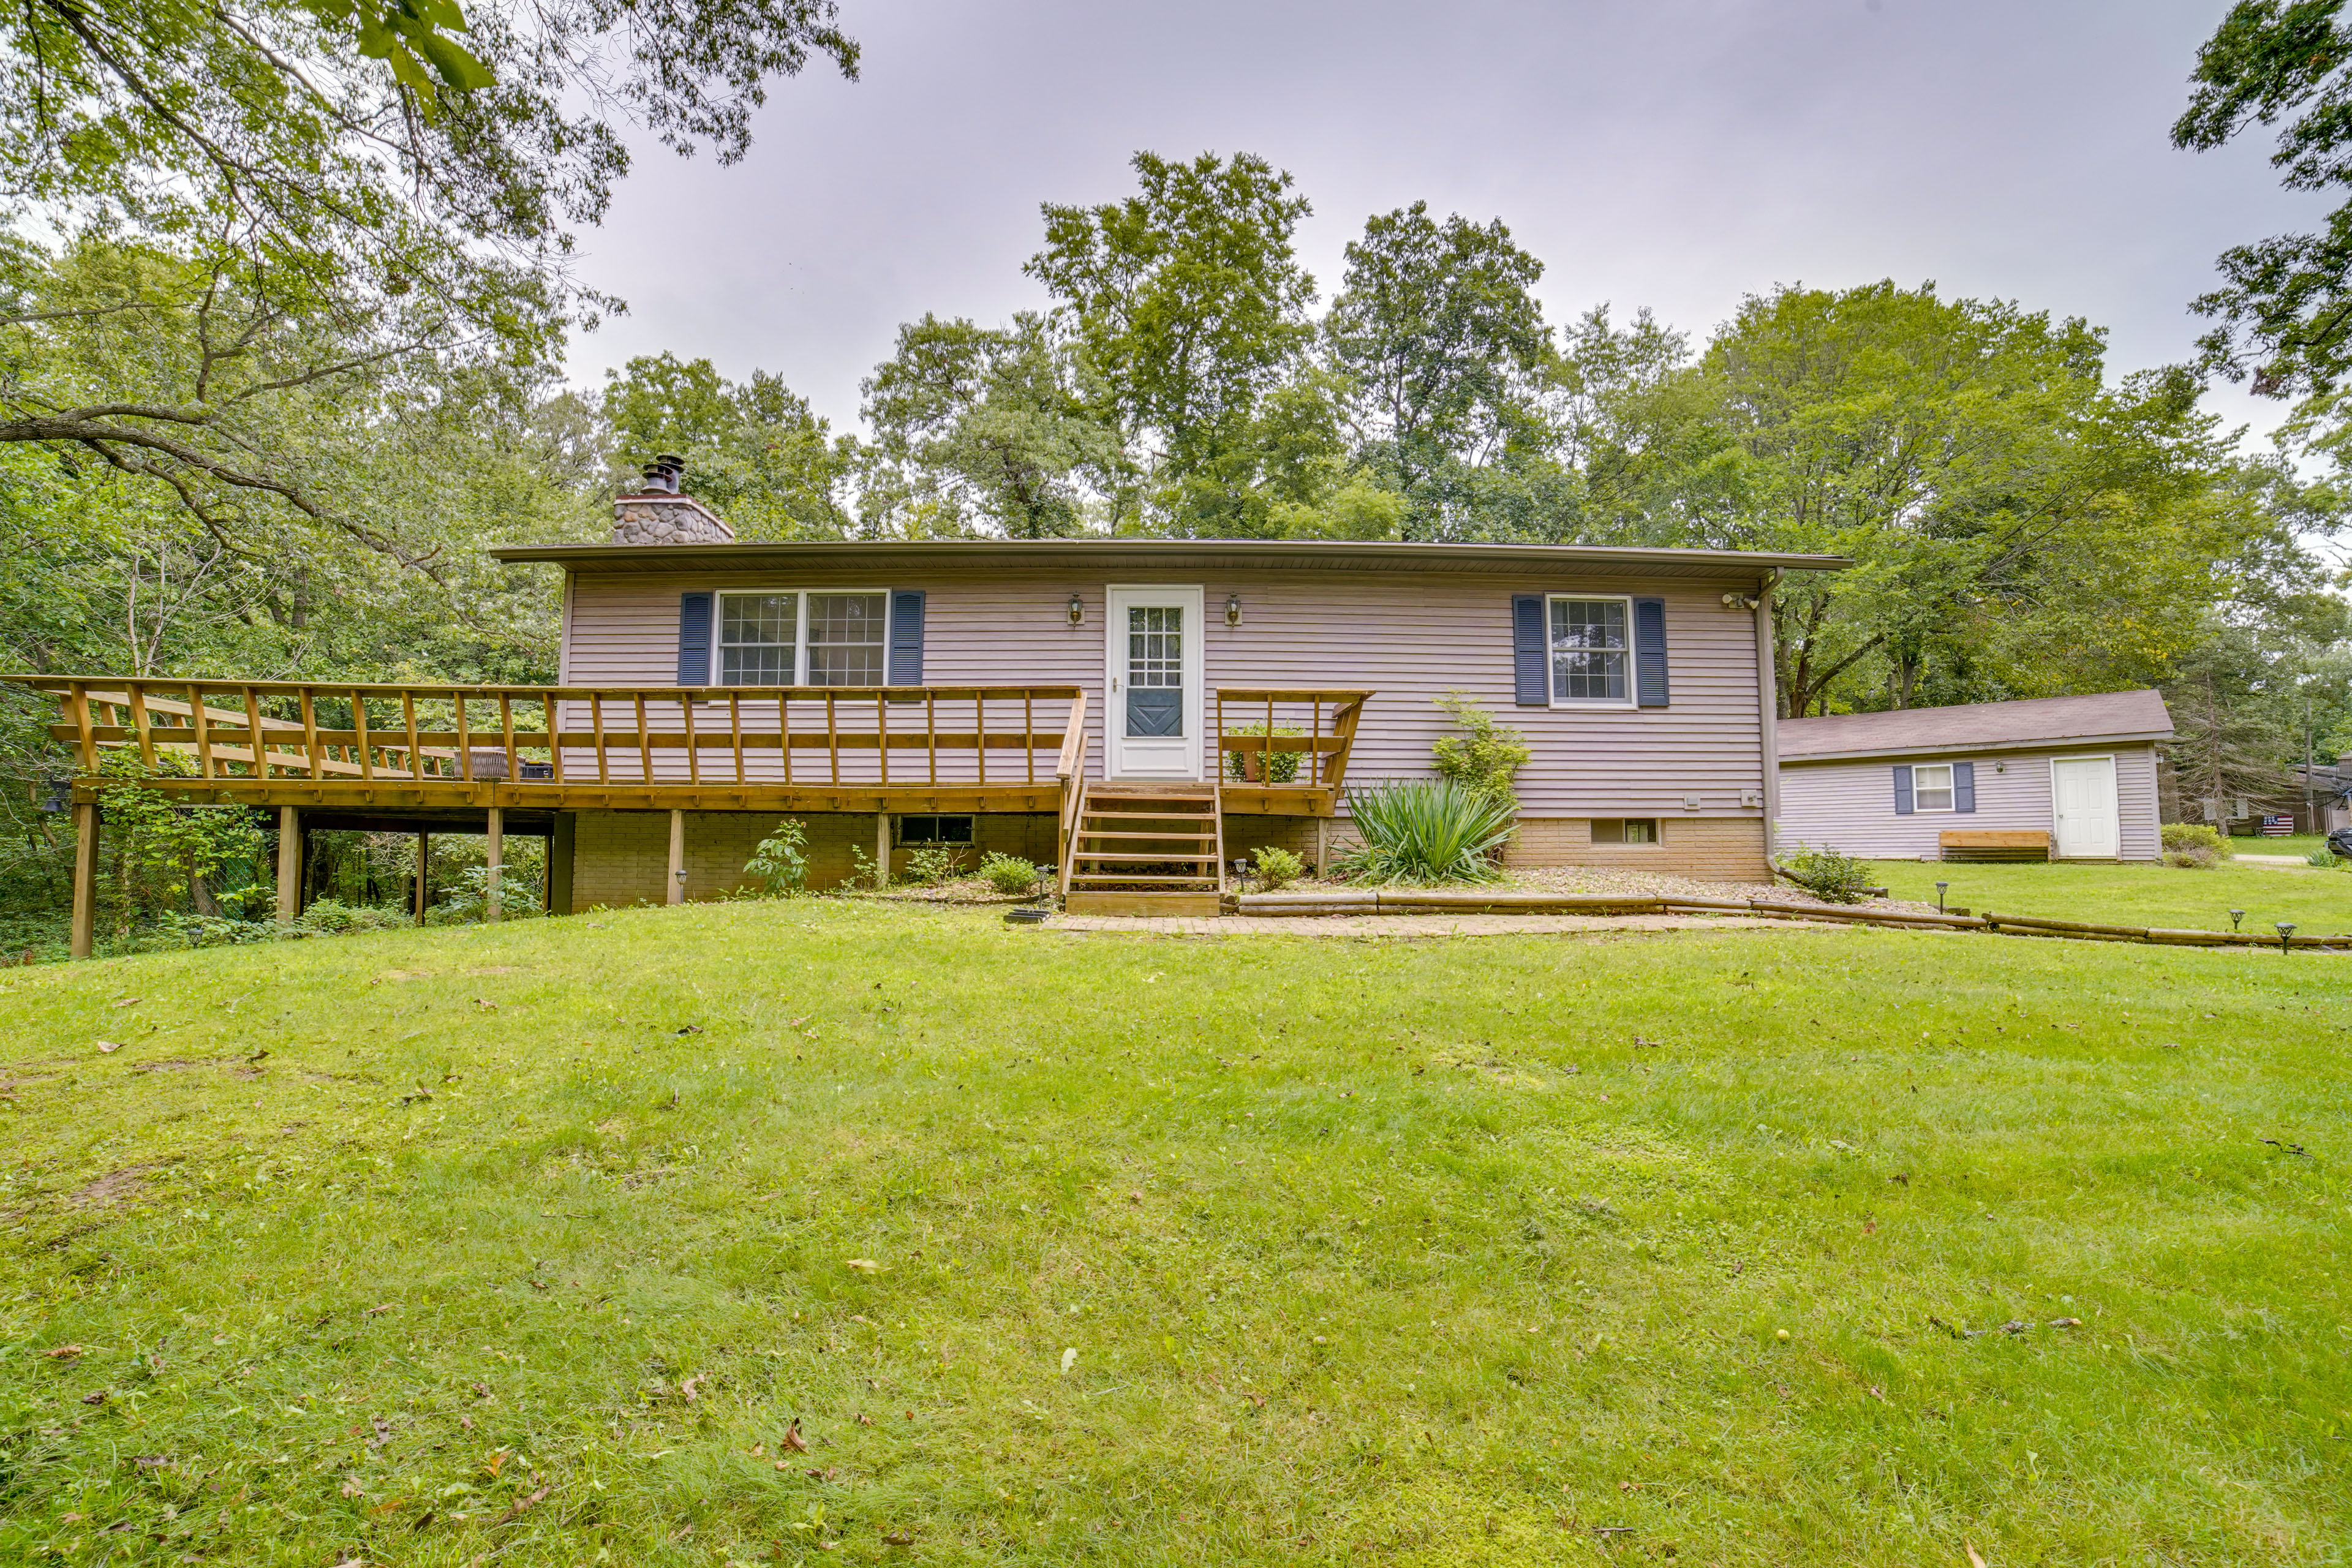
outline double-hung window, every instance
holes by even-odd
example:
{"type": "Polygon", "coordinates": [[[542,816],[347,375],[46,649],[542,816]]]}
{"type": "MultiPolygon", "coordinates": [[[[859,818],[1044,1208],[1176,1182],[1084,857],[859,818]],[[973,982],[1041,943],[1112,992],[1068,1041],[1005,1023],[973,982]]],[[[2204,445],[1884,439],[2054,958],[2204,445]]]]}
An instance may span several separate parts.
{"type": "Polygon", "coordinates": [[[1550,698],[1553,705],[1630,705],[1633,700],[1630,600],[1622,597],[1581,597],[1553,595],[1548,600],[1550,698]]]}
{"type": "Polygon", "coordinates": [[[1920,812],[1950,812],[1956,808],[1953,765],[1948,764],[1914,764],[1912,771],[1914,810],[1920,812]]]}
{"type": "Polygon", "coordinates": [[[715,626],[717,684],[725,687],[784,686],[852,687],[885,685],[888,595],[886,592],[759,591],[719,594],[715,626]]]}

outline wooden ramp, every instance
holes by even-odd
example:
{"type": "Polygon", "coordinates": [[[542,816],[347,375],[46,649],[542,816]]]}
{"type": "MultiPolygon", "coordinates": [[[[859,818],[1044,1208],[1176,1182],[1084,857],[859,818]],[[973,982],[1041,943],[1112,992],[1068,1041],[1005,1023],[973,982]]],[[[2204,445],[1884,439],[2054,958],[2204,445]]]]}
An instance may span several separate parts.
{"type": "Polygon", "coordinates": [[[1215,916],[1223,888],[1221,819],[1215,784],[1185,782],[1160,784],[1088,784],[1073,841],[1066,909],[1076,914],[1215,916]]]}

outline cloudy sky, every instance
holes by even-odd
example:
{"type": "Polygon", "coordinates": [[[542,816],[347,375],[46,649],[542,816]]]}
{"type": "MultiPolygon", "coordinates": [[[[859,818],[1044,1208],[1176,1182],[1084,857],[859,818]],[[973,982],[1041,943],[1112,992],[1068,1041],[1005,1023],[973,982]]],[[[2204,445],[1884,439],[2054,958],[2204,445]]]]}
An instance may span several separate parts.
{"type": "MultiPolygon", "coordinates": [[[[647,146],[604,229],[586,237],[585,279],[628,299],[632,310],[575,345],[572,374],[583,384],[637,353],[710,358],[731,377],[773,370],[840,425],[855,421],[860,380],[888,350],[897,323],[929,310],[992,321],[1043,300],[1019,268],[1040,243],[1039,203],[1113,201],[1129,192],[1132,153],[1254,152],[1292,173],[1315,206],[1300,246],[1327,298],[1366,216],[1425,198],[1434,212],[1502,217],[1548,268],[1538,292],[1555,322],[1604,301],[1704,333],[1748,294],[1779,283],[1937,282],[1947,295],[1998,296],[2107,326],[2118,370],[2187,358],[2198,327],[2185,309],[2225,245],[2304,224],[2318,206],[2279,192],[2260,141],[2199,156],[2168,145],[2196,48],[2226,8],[2224,0],[1471,0],[1449,4],[1054,0],[841,0],[842,21],[866,49],[860,82],[815,72],[775,87],[750,158],[730,170],[647,146]]],[[[2225,393],[2216,408],[2266,424],[2275,410],[2225,393]]]]}

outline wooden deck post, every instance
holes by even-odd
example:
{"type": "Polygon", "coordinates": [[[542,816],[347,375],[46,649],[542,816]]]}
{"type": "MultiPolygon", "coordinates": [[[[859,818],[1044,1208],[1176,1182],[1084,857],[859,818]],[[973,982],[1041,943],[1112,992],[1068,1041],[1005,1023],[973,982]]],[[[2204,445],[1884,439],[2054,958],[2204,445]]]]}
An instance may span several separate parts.
{"type": "Polygon", "coordinates": [[[681,904],[686,901],[685,863],[685,812],[675,808],[670,812],[667,883],[666,903],[673,905],[681,904]]]}
{"type": "Polygon", "coordinates": [[[280,806],[277,858],[277,919],[280,923],[292,922],[300,913],[302,857],[302,836],[299,808],[290,805],[280,806]]]}
{"type": "Polygon", "coordinates": [[[417,861],[414,895],[415,922],[421,927],[425,923],[425,914],[428,907],[429,834],[421,829],[416,836],[416,848],[417,861]]]}
{"type": "Polygon", "coordinates": [[[888,887],[890,879],[891,818],[887,813],[877,813],[877,833],[875,862],[877,884],[875,890],[879,891],[888,887]]]}
{"type": "Polygon", "coordinates": [[[486,890],[485,919],[488,921],[499,921],[502,917],[502,895],[501,890],[503,820],[502,808],[494,805],[488,808],[486,840],[486,890]]]}
{"type": "Polygon", "coordinates": [[[72,807],[77,843],[71,901],[69,956],[79,961],[93,956],[95,923],[95,888],[99,861],[100,807],[95,803],[77,804],[72,807]]]}

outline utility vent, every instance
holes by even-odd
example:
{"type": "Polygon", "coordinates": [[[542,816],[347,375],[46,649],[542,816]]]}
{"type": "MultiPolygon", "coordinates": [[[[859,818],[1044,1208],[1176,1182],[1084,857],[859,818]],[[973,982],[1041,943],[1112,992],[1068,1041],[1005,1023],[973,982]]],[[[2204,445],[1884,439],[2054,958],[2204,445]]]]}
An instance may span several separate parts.
{"type": "Polygon", "coordinates": [[[612,542],[617,545],[656,545],[731,542],[736,536],[729,524],[679,489],[684,466],[682,458],[665,454],[643,469],[644,489],[616,497],[612,542]]]}

